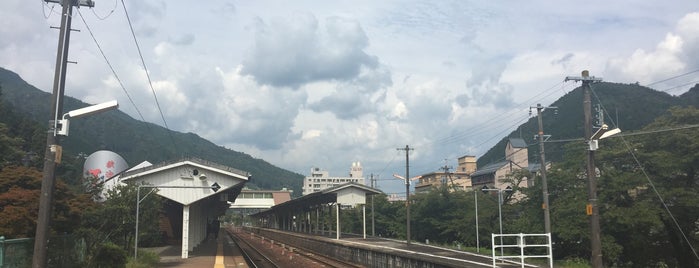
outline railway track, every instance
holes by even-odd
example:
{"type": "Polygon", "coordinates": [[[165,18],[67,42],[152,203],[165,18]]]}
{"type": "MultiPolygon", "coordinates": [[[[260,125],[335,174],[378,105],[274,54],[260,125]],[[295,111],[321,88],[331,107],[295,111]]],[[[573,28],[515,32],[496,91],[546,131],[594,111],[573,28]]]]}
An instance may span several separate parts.
{"type": "Polygon", "coordinates": [[[249,267],[260,268],[275,268],[282,267],[272,259],[266,256],[262,251],[252,244],[236,235],[233,231],[226,229],[226,232],[229,236],[242,252],[243,256],[249,267]]]}
{"type": "Polygon", "coordinates": [[[364,267],[311,252],[302,249],[293,247],[249,233],[237,232],[230,228],[226,228],[226,231],[233,241],[238,245],[250,267],[258,267],[262,268],[275,267],[285,268],[290,267],[340,267],[345,268],[364,267]]]}

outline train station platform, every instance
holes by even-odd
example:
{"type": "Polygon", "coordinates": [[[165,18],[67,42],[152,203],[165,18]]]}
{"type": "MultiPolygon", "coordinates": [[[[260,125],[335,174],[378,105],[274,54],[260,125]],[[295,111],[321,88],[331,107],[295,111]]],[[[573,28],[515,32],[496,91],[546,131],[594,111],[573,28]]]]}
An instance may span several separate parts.
{"type": "Polygon", "coordinates": [[[190,253],[189,258],[183,259],[181,256],[181,250],[179,246],[168,246],[157,248],[148,249],[159,254],[160,261],[157,267],[206,268],[204,267],[222,268],[226,267],[243,268],[247,268],[248,266],[245,261],[240,250],[233,242],[230,237],[227,236],[223,230],[216,240],[212,238],[204,241],[190,253]]]}

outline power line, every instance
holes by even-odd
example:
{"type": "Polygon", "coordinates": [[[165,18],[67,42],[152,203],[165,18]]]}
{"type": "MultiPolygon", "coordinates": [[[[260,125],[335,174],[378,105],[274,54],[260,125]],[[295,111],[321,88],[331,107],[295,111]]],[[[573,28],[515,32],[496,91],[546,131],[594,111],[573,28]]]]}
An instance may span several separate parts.
{"type": "MultiPolygon", "coordinates": [[[[417,146],[439,145],[442,144],[444,145],[457,142],[468,137],[474,137],[486,133],[494,131],[498,131],[496,135],[489,135],[491,137],[473,147],[479,148],[506,132],[518,127],[522,123],[527,120],[528,116],[515,121],[511,121],[506,128],[499,131],[496,129],[500,129],[504,122],[502,120],[516,118],[516,114],[522,112],[515,108],[514,108],[504,113],[500,113],[493,117],[486,120],[482,123],[480,123],[478,129],[466,131],[442,138],[432,142],[422,143],[417,146]]],[[[567,93],[564,88],[569,85],[562,82],[557,82],[557,83],[545,89],[522,102],[517,103],[515,107],[523,106],[534,100],[540,102],[547,97],[552,95],[560,89],[567,93]]],[[[415,168],[418,170],[425,170],[425,168],[415,168]]],[[[435,161],[434,166],[438,165],[435,161]]]]}
{"type": "Polygon", "coordinates": [[[652,85],[657,84],[671,80],[684,76],[694,73],[695,73],[699,72],[699,69],[697,69],[678,75],[677,75],[664,79],[654,82],[647,84],[648,87],[652,85]]]}
{"type": "Polygon", "coordinates": [[[45,19],[46,19],[50,18],[51,14],[53,14],[55,6],[55,4],[51,5],[48,15],[46,12],[46,7],[47,9],[48,5],[44,0],[40,0],[40,1],[42,5],[42,12],[45,19]]]}
{"type": "MultiPolygon", "coordinates": [[[[652,180],[646,172],[644,166],[640,162],[633,151],[629,143],[621,136],[622,141],[626,147],[627,151],[633,158],[635,162],[641,171],[653,190],[653,191],[660,201],[663,207],[668,214],[671,218],[677,228],[697,259],[699,259],[699,256],[679,224],[662,197],[656,188],[652,180]]],[[[600,104],[601,108],[606,112],[606,110],[595,91],[592,87],[589,87],[594,96],[600,104]]],[[[616,124],[613,120],[612,122],[616,127],[616,124]]]]}
{"type": "MultiPolygon", "coordinates": [[[[479,124],[479,129],[476,133],[482,132],[486,132],[488,127],[493,126],[501,125],[502,122],[498,119],[505,118],[509,118],[511,114],[520,113],[515,109],[510,109],[510,111],[506,113],[501,113],[493,117],[488,119],[483,123],[479,124]]],[[[549,96],[556,92],[551,89],[554,89],[560,85],[564,85],[564,82],[558,82],[526,100],[517,104],[513,107],[519,107],[531,103],[531,101],[535,99],[540,100],[549,96]],[[549,93],[544,96],[540,96],[547,93],[549,93]]],[[[432,143],[441,143],[446,144],[458,141],[468,136],[474,135],[474,131],[465,131],[460,133],[437,140],[432,143]]]]}
{"type": "Polygon", "coordinates": [[[699,83],[699,80],[697,80],[684,84],[677,86],[662,90],[660,91],[666,92],[683,87],[690,85],[699,83]]]}
{"type": "Polygon", "coordinates": [[[158,111],[165,127],[168,131],[167,132],[173,144],[173,146],[177,147],[177,143],[176,143],[162,111],[161,107],[158,100],[157,95],[154,89],[151,78],[149,73],[142,53],[131,21],[127,10],[125,5],[124,0],[121,1],[129,27],[132,36],[136,46],[138,53],[140,59],[151,91],[154,97],[158,111]]]}
{"type": "Polygon", "coordinates": [[[146,122],[141,112],[136,105],[131,96],[123,84],[112,65],[106,56],[101,46],[95,37],[94,34],[82,15],[79,8],[77,10],[79,15],[81,19],[93,40],[102,56],[115,78],[122,89],[133,106],[139,116],[144,123],[146,122]]]}
{"type": "Polygon", "coordinates": [[[690,241],[685,233],[680,226],[677,220],[669,209],[668,205],[666,203],[660,194],[655,185],[647,173],[643,165],[637,157],[628,142],[622,137],[622,141],[626,147],[627,151],[632,157],[649,184],[653,190],[653,191],[660,201],[663,207],[668,214],[672,220],[675,226],[681,234],[684,240],[687,244],[696,258],[699,259],[697,252],[690,241]]]}
{"type": "Polygon", "coordinates": [[[114,5],[110,11],[109,11],[107,15],[103,16],[98,15],[94,8],[91,9],[96,18],[97,18],[100,20],[105,20],[113,14],[117,7],[117,0],[114,0],[114,5]]]}

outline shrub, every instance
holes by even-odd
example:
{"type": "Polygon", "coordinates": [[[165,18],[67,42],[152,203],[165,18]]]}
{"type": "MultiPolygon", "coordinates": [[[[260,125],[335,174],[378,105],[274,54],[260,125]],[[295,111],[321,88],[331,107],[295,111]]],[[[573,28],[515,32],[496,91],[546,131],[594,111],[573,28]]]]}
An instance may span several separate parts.
{"type": "Polygon", "coordinates": [[[125,267],[127,258],[125,250],[118,246],[112,243],[106,243],[101,245],[97,253],[94,258],[94,267],[105,268],[121,268],[125,267]]]}
{"type": "Polygon", "coordinates": [[[159,260],[159,257],[157,253],[151,251],[147,251],[139,250],[138,253],[138,258],[139,259],[135,260],[132,258],[130,258],[128,263],[126,264],[126,268],[145,268],[154,267],[158,264],[159,260]]]}

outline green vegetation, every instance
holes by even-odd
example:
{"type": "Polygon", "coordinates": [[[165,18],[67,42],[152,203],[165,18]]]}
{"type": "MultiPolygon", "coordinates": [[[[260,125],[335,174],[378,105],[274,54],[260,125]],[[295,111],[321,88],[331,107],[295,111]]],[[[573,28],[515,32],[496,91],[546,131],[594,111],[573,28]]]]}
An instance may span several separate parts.
{"type": "MultiPolygon", "coordinates": [[[[694,248],[699,248],[699,194],[695,191],[699,183],[699,136],[695,128],[682,128],[699,124],[699,109],[675,107],[642,129],[647,134],[605,139],[595,157],[600,174],[598,180],[598,201],[601,219],[603,259],[606,265],[612,267],[698,267],[699,260],[681,233],[680,228],[694,248]],[[672,212],[672,218],[666,210],[665,206],[672,212]]],[[[587,182],[585,173],[586,145],[578,141],[566,145],[563,161],[553,164],[548,174],[548,181],[555,258],[559,267],[588,267],[590,240],[589,220],[585,212],[587,201],[587,182]]],[[[423,242],[428,238],[432,244],[458,244],[475,248],[475,216],[474,192],[451,192],[443,188],[413,196],[411,210],[413,240],[423,242]]],[[[526,196],[518,201],[508,195],[502,208],[504,233],[543,233],[542,191],[538,182],[534,187],[513,189],[526,196]]],[[[405,238],[405,212],[403,202],[391,203],[382,197],[375,199],[377,235],[405,238]]],[[[490,233],[499,233],[497,196],[477,191],[480,247],[490,247],[490,233]]],[[[527,173],[517,173],[506,179],[517,180],[527,173]]]]}
{"type": "MultiPolygon", "coordinates": [[[[609,119],[613,117],[616,124],[624,131],[637,130],[650,123],[659,116],[665,114],[668,109],[673,106],[690,106],[699,107],[699,87],[695,87],[681,96],[674,96],[635,84],[602,83],[594,83],[591,88],[594,92],[592,105],[602,104],[608,112],[605,121],[608,125],[613,126],[609,119]]],[[[551,135],[551,140],[583,139],[584,133],[582,121],[583,116],[582,97],[582,88],[576,88],[548,106],[557,106],[558,109],[547,109],[543,111],[543,128],[546,135],[551,135]]],[[[501,140],[485,154],[478,158],[478,166],[482,167],[488,164],[504,160],[503,152],[509,137],[522,137],[529,145],[537,145],[533,138],[538,132],[538,124],[536,115],[501,140]]],[[[546,143],[546,160],[552,162],[562,162],[565,151],[563,147],[564,143],[546,143]]],[[[529,160],[535,160],[539,158],[537,150],[530,146],[529,155],[529,160]]]]}
{"type": "Polygon", "coordinates": [[[128,262],[126,264],[126,268],[145,268],[156,267],[159,261],[159,257],[157,253],[151,251],[143,250],[139,250],[138,255],[138,259],[134,260],[133,258],[129,258],[128,262]]]}

